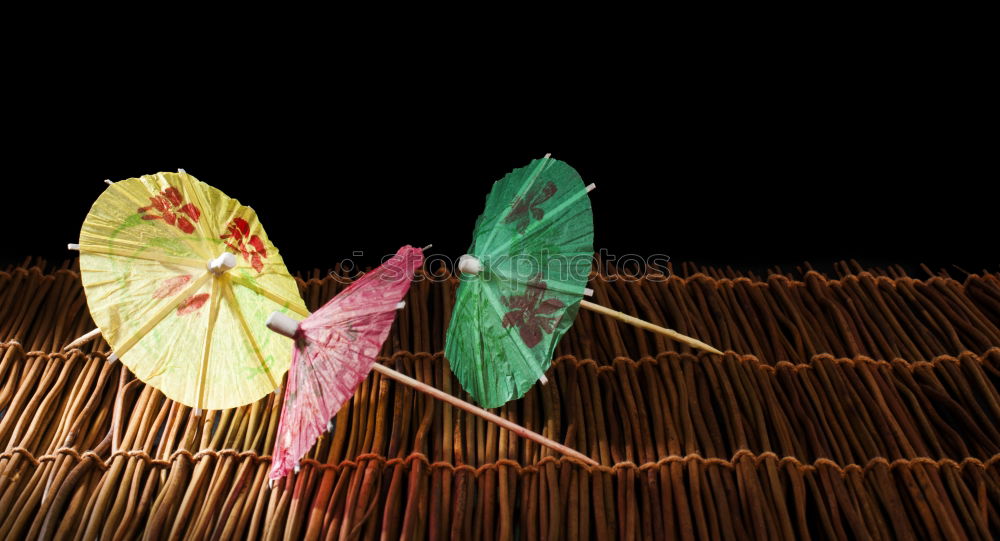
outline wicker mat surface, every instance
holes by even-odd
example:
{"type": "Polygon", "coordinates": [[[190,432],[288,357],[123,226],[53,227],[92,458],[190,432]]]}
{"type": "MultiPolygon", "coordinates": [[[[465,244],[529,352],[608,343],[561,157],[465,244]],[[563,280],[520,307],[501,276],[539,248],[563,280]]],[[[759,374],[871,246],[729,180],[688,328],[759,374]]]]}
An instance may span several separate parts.
{"type": "MultiPolygon", "coordinates": [[[[585,452],[603,465],[592,469],[372,373],[337,416],[334,431],[322,437],[297,473],[270,487],[265,479],[282,397],[274,394],[246,407],[211,412],[198,424],[190,411],[137,380],[119,362],[107,363],[108,345],[101,340],[64,353],[61,347],[92,327],[79,279],[69,262],[56,269],[31,260],[0,272],[0,539],[788,539],[993,539],[1000,529],[1000,275],[985,272],[956,278],[943,274],[914,279],[897,268],[865,269],[844,262],[832,277],[806,268],[760,276],[686,265],[676,267],[674,276],[627,280],[616,274],[592,276],[596,300],[711,343],[728,354],[711,356],[585,311],[560,344],[548,380],[497,413],[585,452]]],[[[417,280],[386,344],[381,362],[466,399],[441,354],[457,281],[417,280]]],[[[314,310],[345,285],[318,271],[298,279],[308,306],[314,310]]]]}

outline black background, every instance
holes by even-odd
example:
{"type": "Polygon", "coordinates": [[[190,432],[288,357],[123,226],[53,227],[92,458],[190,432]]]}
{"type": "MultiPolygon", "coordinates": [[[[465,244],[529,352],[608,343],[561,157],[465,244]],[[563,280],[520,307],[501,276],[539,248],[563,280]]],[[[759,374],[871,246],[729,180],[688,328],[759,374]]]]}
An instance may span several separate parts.
{"type": "MultiPolygon", "coordinates": [[[[467,94],[467,89],[426,89],[421,82],[401,79],[370,94],[364,88],[345,95],[340,88],[311,86],[309,92],[219,91],[191,88],[181,93],[134,94],[96,101],[60,91],[8,110],[2,225],[6,238],[0,260],[12,264],[31,254],[62,262],[105,178],[116,180],[180,167],[254,208],[291,271],[325,270],[346,257],[371,265],[403,244],[435,244],[432,252],[457,257],[468,247],[474,222],[493,181],[547,152],[575,167],[587,182],[594,182],[595,247],[613,254],[668,255],[674,262],[687,261],[754,270],[809,261],[820,268],[847,257],[872,265],[901,263],[920,275],[919,262],[956,272],[952,264],[973,271],[997,268],[994,167],[984,167],[992,155],[975,102],[960,88],[942,92],[915,80],[880,71],[877,66],[861,72],[759,72],[684,79],[637,78],[618,81],[612,91],[568,92],[553,84],[534,81],[517,87],[524,100],[512,101],[511,93],[467,94]]],[[[597,75],[576,78],[578,87],[588,87],[597,75]]],[[[135,84],[142,88],[168,84],[156,79],[135,84]]]]}

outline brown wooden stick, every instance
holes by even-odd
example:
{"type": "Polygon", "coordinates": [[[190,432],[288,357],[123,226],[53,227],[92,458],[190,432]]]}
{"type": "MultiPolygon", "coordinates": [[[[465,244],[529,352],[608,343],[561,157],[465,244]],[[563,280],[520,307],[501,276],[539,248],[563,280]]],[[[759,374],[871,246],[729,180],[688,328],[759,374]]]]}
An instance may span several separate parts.
{"type": "Polygon", "coordinates": [[[468,412],[507,429],[520,436],[531,440],[566,455],[579,459],[592,466],[599,466],[597,462],[589,457],[569,447],[563,445],[490,412],[407,376],[379,363],[375,363],[374,370],[393,380],[397,381],[468,412]]]}
{"type": "Polygon", "coordinates": [[[580,305],[585,308],[606,315],[623,322],[640,328],[661,334],[694,347],[719,355],[723,355],[724,353],[713,347],[696,339],[686,336],[670,329],[659,326],[637,318],[585,300],[581,300],[580,305]]]}

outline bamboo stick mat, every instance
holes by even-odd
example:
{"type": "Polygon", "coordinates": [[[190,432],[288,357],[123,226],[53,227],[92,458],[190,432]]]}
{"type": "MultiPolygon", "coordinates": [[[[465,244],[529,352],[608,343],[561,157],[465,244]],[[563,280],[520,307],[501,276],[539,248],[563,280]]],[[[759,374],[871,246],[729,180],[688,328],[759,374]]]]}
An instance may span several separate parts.
{"type": "MultiPolygon", "coordinates": [[[[335,430],[321,439],[298,473],[269,488],[265,479],[282,397],[274,394],[243,408],[208,413],[201,425],[192,422],[191,411],[138,381],[119,363],[108,363],[103,340],[63,354],[61,346],[93,327],[72,262],[53,268],[31,259],[0,274],[0,538],[87,539],[675,539],[990,539],[1000,534],[1000,327],[1000,276],[985,272],[958,280],[944,273],[911,279],[900,268],[864,269],[853,263],[838,263],[832,276],[809,269],[773,270],[765,277],[691,265],[676,266],[672,276],[624,282],[617,274],[593,276],[596,301],[666,325],[731,352],[722,357],[706,355],[585,311],[559,347],[548,383],[496,412],[585,452],[603,465],[592,469],[372,373],[337,417],[335,430]]],[[[382,363],[466,398],[440,355],[457,282],[416,281],[383,352],[382,363]]],[[[316,271],[299,279],[306,304],[315,309],[344,286],[316,271]]]]}

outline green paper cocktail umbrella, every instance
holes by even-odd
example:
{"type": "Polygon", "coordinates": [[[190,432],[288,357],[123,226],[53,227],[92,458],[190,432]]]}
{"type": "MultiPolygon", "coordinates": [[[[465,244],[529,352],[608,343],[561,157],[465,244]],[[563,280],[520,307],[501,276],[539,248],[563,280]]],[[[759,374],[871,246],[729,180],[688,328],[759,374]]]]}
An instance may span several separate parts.
{"type": "Polygon", "coordinates": [[[479,404],[494,408],[524,395],[536,381],[543,381],[557,343],[571,326],[580,307],[591,309],[718,354],[718,350],[692,338],[584,300],[593,254],[593,217],[588,193],[593,186],[585,187],[580,175],[568,164],[546,157],[514,171],[495,183],[486,201],[486,209],[477,221],[470,250],[458,261],[461,281],[446,339],[445,355],[460,383],[479,404]]]}

